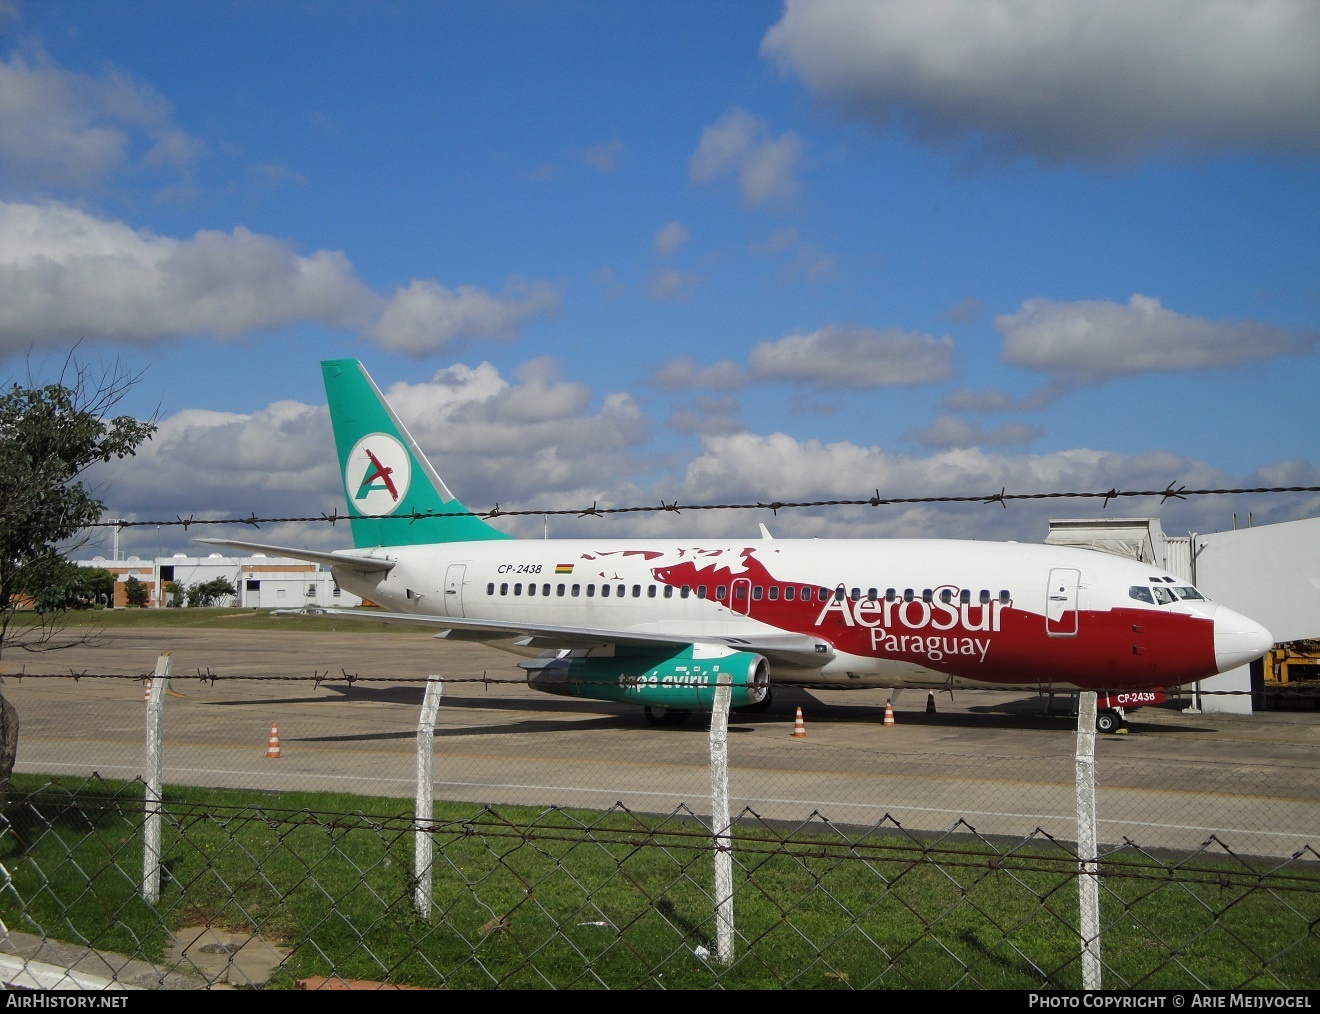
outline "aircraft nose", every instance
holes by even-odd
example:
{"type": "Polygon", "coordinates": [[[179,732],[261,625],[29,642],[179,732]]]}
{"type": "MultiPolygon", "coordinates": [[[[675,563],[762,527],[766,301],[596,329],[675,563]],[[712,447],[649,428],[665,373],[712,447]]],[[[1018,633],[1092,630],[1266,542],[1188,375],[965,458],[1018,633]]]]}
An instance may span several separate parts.
{"type": "Polygon", "coordinates": [[[1262,656],[1273,647],[1274,641],[1269,631],[1253,620],[1224,606],[1217,606],[1214,618],[1214,642],[1217,670],[1222,673],[1249,663],[1262,656]]]}

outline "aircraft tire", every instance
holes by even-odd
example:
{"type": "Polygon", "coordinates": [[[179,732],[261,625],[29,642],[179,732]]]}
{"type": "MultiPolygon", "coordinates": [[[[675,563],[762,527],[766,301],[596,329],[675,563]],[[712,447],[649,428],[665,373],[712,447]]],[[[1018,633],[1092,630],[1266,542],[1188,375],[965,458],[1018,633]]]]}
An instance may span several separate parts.
{"type": "Polygon", "coordinates": [[[1109,710],[1103,710],[1098,713],[1096,719],[1096,731],[1103,733],[1111,733],[1116,732],[1123,723],[1122,719],[1115,711],[1109,710]]]}
{"type": "Polygon", "coordinates": [[[662,706],[645,706],[644,711],[648,722],[653,725],[662,726],[684,724],[690,717],[692,712],[688,710],[681,710],[666,708],[662,706]]]}

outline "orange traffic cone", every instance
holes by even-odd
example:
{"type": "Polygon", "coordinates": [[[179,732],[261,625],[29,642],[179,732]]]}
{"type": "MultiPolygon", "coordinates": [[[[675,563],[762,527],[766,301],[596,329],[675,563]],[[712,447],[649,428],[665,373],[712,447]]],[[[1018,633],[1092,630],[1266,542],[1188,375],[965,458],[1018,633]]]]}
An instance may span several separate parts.
{"type": "Polygon", "coordinates": [[[895,726],[895,720],[891,701],[887,701],[886,706],[883,724],[886,726],[895,726]]]}
{"type": "Polygon", "coordinates": [[[794,729],[791,735],[795,738],[806,738],[806,733],[801,706],[796,709],[796,716],[794,729]]]}
{"type": "Polygon", "coordinates": [[[149,678],[145,680],[145,687],[143,701],[148,702],[149,701],[152,687],[152,680],[149,678]]]}
{"type": "Polygon", "coordinates": [[[277,725],[273,724],[270,733],[268,749],[266,755],[267,758],[281,758],[281,751],[278,736],[277,725]]]}
{"type": "Polygon", "coordinates": [[[928,698],[926,708],[926,714],[936,714],[936,705],[933,690],[929,690],[928,693],[928,698]]]}

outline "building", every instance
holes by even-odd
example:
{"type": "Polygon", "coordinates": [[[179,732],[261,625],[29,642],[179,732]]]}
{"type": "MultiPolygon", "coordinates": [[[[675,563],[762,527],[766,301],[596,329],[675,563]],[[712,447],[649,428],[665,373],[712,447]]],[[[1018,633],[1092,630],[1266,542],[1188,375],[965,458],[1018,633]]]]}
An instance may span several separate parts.
{"type": "Polygon", "coordinates": [[[236,589],[237,594],[215,604],[248,608],[300,608],[308,606],[331,606],[354,607],[363,604],[360,598],[339,588],[330,571],[315,564],[262,554],[238,556],[213,553],[203,557],[192,557],[182,554],[145,561],[135,557],[117,561],[98,556],[88,560],[74,561],[80,566],[105,569],[116,576],[114,607],[126,607],[125,582],[133,576],[148,589],[147,606],[157,608],[171,605],[170,585],[183,588],[224,578],[236,589]]]}

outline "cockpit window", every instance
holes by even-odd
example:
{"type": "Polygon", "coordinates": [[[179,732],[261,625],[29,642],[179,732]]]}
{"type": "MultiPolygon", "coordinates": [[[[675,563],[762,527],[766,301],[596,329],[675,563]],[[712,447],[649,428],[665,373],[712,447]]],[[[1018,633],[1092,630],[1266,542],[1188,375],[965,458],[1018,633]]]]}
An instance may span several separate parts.
{"type": "Polygon", "coordinates": [[[1165,586],[1162,585],[1151,588],[1154,594],[1158,603],[1162,605],[1174,602],[1175,598],[1171,589],[1165,586]]]}
{"type": "Polygon", "coordinates": [[[1130,587],[1129,592],[1130,597],[1136,600],[1145,602],[1154,605],[1154,598],[1149,588],[1143,585],[1135,585],[1130,587]]]}
{"type": "Polygon", "coordinates": [[[1188,600],[1204,600],[1204,596],[1192,586],[1176,586],[1172,589],[1177,598],[1188,600]]]}

